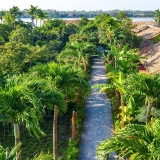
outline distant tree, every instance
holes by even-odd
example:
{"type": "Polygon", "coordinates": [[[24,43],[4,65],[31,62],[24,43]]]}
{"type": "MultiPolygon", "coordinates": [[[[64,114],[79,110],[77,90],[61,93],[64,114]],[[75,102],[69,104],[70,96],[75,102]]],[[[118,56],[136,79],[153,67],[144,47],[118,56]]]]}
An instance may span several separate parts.
{"type": "Polygon", "coordinates": [[[128,17],[126,12],[125,11],[121,11],[119,12],[118,12],[116,16],[117,20],[122,21],[123,21],[128,17]]]}
{"type": "Polygon", "coordinates": [[[12,41],[19,43],[20,42],[24,44],[31,44],[31,33],[26,29],[22,27],[20,28],[19,28],[15,30],[12,31],[9,37],[9,40],[12,41]]]}
{"type": "MultiPolygon", "coordinates": [[[[37,16],[38,14],[37,18],[40,19],[40,27],[41,25],[42,20],[46,19],[47,17],[48,19],[48,13],[43,11],[44,10],[38,9],[37,13],[38,11],[37,16]]],[[[36,26],[37,26],[37,25],[36,24],[36,26]]]]}
{"type": "Polygon", "coordinates": [[[81,21],[78,21],[78,27],[80,28],[86,25],[88,25],[86,24],[90,21],[86,18],[88,17],[83,17],[79,20],[81,21]]]}
{"type": "Polygon", "coordinates": [[[5,22],[9,24],[12,24],[12,29],[15,29],[15,23],[17,16],[21,16],[22,15],[22,11],[21,13],[18,6],[13,6],[13,7],[8,10],[10,11],[6,11],[3,17],[5,22]]]}
{"type": "Polygon", "coordinates": [[[95,25],[92,21],[87,24],[88,25],[83,26],[79,32],[80,35],[86,35],[86,37],[88,37],[89,42],[96,44],[98,44],[98,29],[96,25],[96,23],[95,25]]]}
{"type": "Polygon", "coordinates": [[[32,27],[33,29],[34,21],[35,17],[36,19],[37,9],[38,11],[38,6],[35,6],[31,5],[29,9],[25,9],[26,13],[30,16],[31,16],[32,23],[32,27]]]}
{"type": "Polygon", "coordinates": [[[37,46],[33,46],[29,44],[18,43],[14,41],[10,41],[12,42],[5,43],[5,44],[2,49],[1,47],[0,50],[1,55],[0,62],[0,67],[2,71],[3,74],[18,74],[27,71],[29,67],[31,67],[37,64],[38,63],[43,63],[47,62],[53,58],[54,54],[50,54],[49,50],[46,45],[41,47],[37,46]]]}
{"type": "Polygon", "coordinates": [[[101,23],[102,22],[103,22],[109,18],[112,17],[108,14],[103,14],[96,16],[94,19],[94,21],[97,25],[101,23]]]}
{"type": "Polygon", "coordinates": [[[68,35],[71,35],[76,33],[77,29],[77,25],[73,24],[74,23],[70,23],[66,25],[66,30],[68,35]]]}
{"type": "Polygon", "coordinates": [[[0,44],[3,44],[9,41],[9,36],[12,30],[12,27],[10,25],[4,24],[0,24],[0,44]]]}
{"type": "Polygon", "coordinates": [[[3,18],[4,14],[5,16],[5,11],[0,11],[0,19],[2,24],[3,18]]]}

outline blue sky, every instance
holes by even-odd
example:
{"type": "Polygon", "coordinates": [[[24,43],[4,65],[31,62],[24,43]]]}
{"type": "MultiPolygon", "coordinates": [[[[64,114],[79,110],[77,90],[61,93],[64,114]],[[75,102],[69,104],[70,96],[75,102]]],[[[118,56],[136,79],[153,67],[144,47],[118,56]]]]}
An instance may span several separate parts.
{"type": "Polygon", "coordinates": [[[155,10],[160,8],[160,0],[3,0],[0,5],[0,10],[3,9],[8,9],[12,7],[13,5],[15,6],[19,6],[20,9],[24,9],[29,8],[31,4],[35,6],[37,6],[42,9],[46,9],[65,10],[65,11],[72,10],[87,10],[85,11],[94,10],[105,10],[103,11],[116,9],[125,10],[130,10],[128,9],[135,10],[155,10]]]}

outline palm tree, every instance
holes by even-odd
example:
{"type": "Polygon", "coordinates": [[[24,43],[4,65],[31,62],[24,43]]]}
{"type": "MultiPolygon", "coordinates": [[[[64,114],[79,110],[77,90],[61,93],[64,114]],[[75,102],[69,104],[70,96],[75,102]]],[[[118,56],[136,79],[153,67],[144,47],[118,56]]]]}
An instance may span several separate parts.
{"type": "Polygon", "coordinates": [[[53,110],[53,106],[57,105],[58,107],[59,105],[59,112],[63,113],[65,112],[67,108],[65,100],[65,97],[63,93],[58,90],[54,84],[53,80],[51,78],[47,77],[43,77],[40,73],[36,72],[36,69],[34,69],[39,67],[34,67],[33,72],[30,72],[32,73],[28,75],[28,74],[23,75],[23,78],[26,80],[22,82],[25,83],[26,83],[28,88],[36,95],[41,103],[44,109],[46,107],[47,109],[52,110],[53,110]]]}
{"type": "Polygon", "coordinates": [[[157,24],[160,25],[160,10],[158,8],[156,11],[155,9],[154,16],[155,14],[157,24]]]}
{"type": "MultiPolygon", "coordinates": [[[[40,80],[40,85],[38,85],[39,87],[35,87],[34,91],[38,90],[38,95],[37,95],[41,100],[43,105],[44,105],[52,111],[54,107],[53,133],[53,156],[55,160],[56,158],[56,149],[57,151],[56,144],[57,138],[56,133],[57,128],[56,126],[58,113],[57,108],[60,112],[64,112],[66,109],[66,103],[69,101],[73,101],[74,97],[70,97],[75,95],[79,88],[84,90],[84,95],[82,96],[86,96],[89,92],[90,88],[89,84],[85,81],[83,75],[82,77],[82,72],[79,71],[81,70],[74,70],[71,65],[65,66],[60,66],[53,62],[51,62],[45,65],[38,65],[32,68],[31,68],[30,72],[34,79],[37,77],[38,79],[41,78],[43,79],[44,84],[40,80]],[[55,92],[54,93],[55,90],[59,90],[55,92]],[[46,84],[47,82],[47,86],[45,84],[46,84]]],[[[34,88],[31,86],[38,86],[34,84],[31,83],[31,84],[30,88],[34,88]]],[[[37,79],[36,81],[35,79],[35,83],[38,83],[37,79]]]]}
{"type": "Polygon", "coordinates": [[[56,158],[57,154],[56,149],[57,151],[57,122],[58,110],[60,113],[64,113],[65,112],[67,108],[65,100],[65,97],[63,93],[57,90],[53,84],[53,81],[48,77],[49,78],[42,77],[42,78],[38,76],[36,78],[37,72],[32,72],[34,73],[30,75],[26,75],[29,77],[27,78],[25,74],[26,79],[30,79],[26,81],[28,82],[29,80],[28,86],[35,94],[40,100],[44,108],[45,110],[45,108],[49,110],[53,110],[54,107],[53,131],[53,155],[54,159],[56,158]],[[58,105],[58,109],[57,107],[58,105]]]}
{"type": "Polygon", "coordinates": [[[137,73],[139,74],[134,74],[128,75],[127,79],[126,80],[125,84],[124,84],[127,91],[126,94],[133,97],[136,95],[139,95],[139,97],[145,97],[144,107],[145,106],[147,110],[146,120],[146,124],[148,124],[151,120],[151,111],[152,107],[153,107],[160,97],[160,76],[157,74],[150,75],[141,73],[137,73]]]}
{"type": "Polygon", "coordinates": [[[100,143],[98,147],[97,148],[97,159],[99,160],[103,159],[104,160],[108,160],[109,153],[116,152],[117,152],[118,156],[117,158],[129,158],[133,160],[156,160],[160,159],[160,120],[158,119],[151,124],[149,125],[132,124],[128,124],[125,128],[122,129],[111,138],[108,139],[100,143]]]}
{"type": "Polygon", "coordinates": [[[88,43],[80,43],[76,42],[74,43],[69,44],[71,45],[66,46],[66,48],[60,55],[61,59],[63,57],[69,57],[67,58],[71,59],[71,56],[75,58],[74,60],[78,59],[77,60],[76,62],[79,68],[80,66],[81,68],[81,62],[83,65],[83,69],[85,74],[87,71],[87,66],[89,62],[88,62],[90,55],[96,52],[97,52],[97,47],[95,45],[88,43]]]}
{"type": "MultiPolygon", "coordinates": [[[[16,146],[20,141],[20,136],[19,123],[21,122],[25,122],[26,127],[30,133],[34,133],[38,138],[40,134],[45,135],[42,131],[39,126],[39,119],[41,118],[41,114],[40,107],[42,106],[39,100],[27,87],[28,86],[21,82],[23,82],[23,78],[20,76],[8,80],[5,86],[5,87],[0,89],[0,114],[4,116],[3,118],[8,121],[13,123],[14,128],[15,144],[16,146]]],[[[17,152],[17,160],[21,160],[20,148],[17,152]]]]}
{"type": "MultiPolygon", "coordinates": [[[[108,54],[107,56],[113,55],[112,56],[112,65],[115,69],[116,67],[118,71],[122,71],[125,74],[131,73],[136,71],[137,66],[139,63],[138,61],[143,58],[144,57],[142,57],[137,54],[135,49],[132,49],[128,50],[129,44],[127,44],[119,51],[114,45],[110,45],[108,46],[112,49],[111,50],[107,50],[108,54]]],[[[113,70],[114,69],[110,70],[113,71],[113,70]]],[[[109,63],[108,66],[110,65],[109,63]]]]}
{"type": "Polygon", "coordinates": [[[13,29],[15,29],[15,21],[17,17],[17,16],[21,16],[22,15],[22,11],[21,13],[18,6],[12,6],[14,7],[10,8],[8,12],[9,12],[11,21],[12,21],[13,25],[13,29]]]}
{"type": "Polygon", "coordinates": [[[33,30],[34,23],[34,19],[35,19],[37,14],[38,6],[35,6],[31,5],[29,9],[25,9],[26,13],[30,16],[31,16],[32,24],[32,28],[33,30]]]}
{"type": "Polygon", "coordinates": [[[21,143],[20,143],[14,147],[9,151],[9,150],[10,149],[6,148],[7,149],[3,148],[4,147],[0,145],[0,159],[3,160],[15,160],[16,158],[16,153],[20,147],[21,145],[21,143]]]}
{"type": "MultiPolygon", "coordinates": [[[[32,4],[29,9],[25,9],[26,13],[30,16],[31,16],[32,26],[32,31],[33,33],[34,19],[35,19],[37,14],[38,6],[33,6],[32,4]]],[[[34,39],[32,35],[32,46],[34,43],[34,39]]],[[[37,23],[37,21],[35,22],[37,23]]],[[[36,25],[37,25],[38,24],[36,24],[36,25]]]]}
{"type": "Polygon", "coordinates": [[[46,12],[42,12],[44,11],[40,9],[37,10],[36,19],[36,27],[37,25],[37,19],[40,19],[40,27],[41,25],[41,21],[45,19],[46,18],[48,18],[48,14],[46,12]]]}
{"type": "Polygon", "coordinates": [[[84,75],[82,71],[81,70],[76,68],[71,65],[59,65],[53,62],[51,62],[44,65],[38,65],[30,69],[30,72],[33,73],[38,76],[43,78],[47,78],[47,79],[52,81],[52,85],[56,87],[59,90],[64,92],[66,99],[72,94],[76,92],[79,87],[85,91],[84,97],[87,96],[90,91],[90,86],[88,82],[84,79],[84,75]]]}
{"type": "Polygon", "coordinates": [[[109,40],[109,44],[112,45],[113,37],[115,36],[114,29],[113,31],[111,26],[108,26],[106,32],[107,39],[109,40]]]}
{"type": "Polygon", "coordinates": [[[127,17],[128,19],[128,16],[126,12],[125,11],[122,11],[118,12],[116,16],[117,20],[120,20],[118,21],[123,22],[127,17]]]}
{"type": "Polygon", "coordinates": [[[100,92],[104,92],[108,90],[109,89],[113,89],[115,90],[116,104],[116,111],[119,112],[119,108],[120,106],[124,106],[123,97],[122,99],[123,95],[127,92],[126,91],[123,84],[125,79],[125,76],[123,72],[119,71],[120,72],[116,72],[116,74],[112,73],[114,74],[109,73],[111,74],[108,74],[110,78],[112,78],[113,81],[109,84],[99,84],[92,87],[95,88],[101,88],[100,91],[100,92]]]}

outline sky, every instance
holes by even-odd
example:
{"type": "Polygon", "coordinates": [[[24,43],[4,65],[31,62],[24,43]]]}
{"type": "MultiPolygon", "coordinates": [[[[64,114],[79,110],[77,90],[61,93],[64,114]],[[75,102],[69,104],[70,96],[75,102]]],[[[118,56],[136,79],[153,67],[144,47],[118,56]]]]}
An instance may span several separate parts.
{"type": "Polygon", "coordinates": [[[142,11],[149,10],[153,10],[153,11],[160,8],[160,0],[0,0],[2,1],[0,4],[0,10],[7,10],[13,6],[18,6],[20,9],[21,10],[30,8],[30,5],[37,6],[42,9],[52,9],[60,11],[71,11],[75,10],[80,11],[82,10],[89,11],[101,10],[106,11],[115,9],[124,10],[144,10],[142,11]]]}

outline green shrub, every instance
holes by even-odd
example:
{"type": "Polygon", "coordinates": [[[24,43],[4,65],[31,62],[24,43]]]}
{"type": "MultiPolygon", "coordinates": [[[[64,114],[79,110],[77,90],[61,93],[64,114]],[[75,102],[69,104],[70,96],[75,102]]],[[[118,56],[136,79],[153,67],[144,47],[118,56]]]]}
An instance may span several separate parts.
{"type": "Polygon", "coordinates": [[[35,155],[35,157],[31,160],[53,160],[53,155],[48,153],[44,153],[42,151],[39,155],[35,155]]]}
{"type": "Polygon", "coordinates": [[[66,155],[67,160],[77,160],[78,158],[79,148],[78,150],[79,146],[79,142],[78,141],[74,141],[70,140],[69,143],[66,155]]]}
{"type": "Polygon", "coordinates": [[[153,39],[153,43],[158,43],[160,40],[160,35],[159,35],[153,39]]]}

